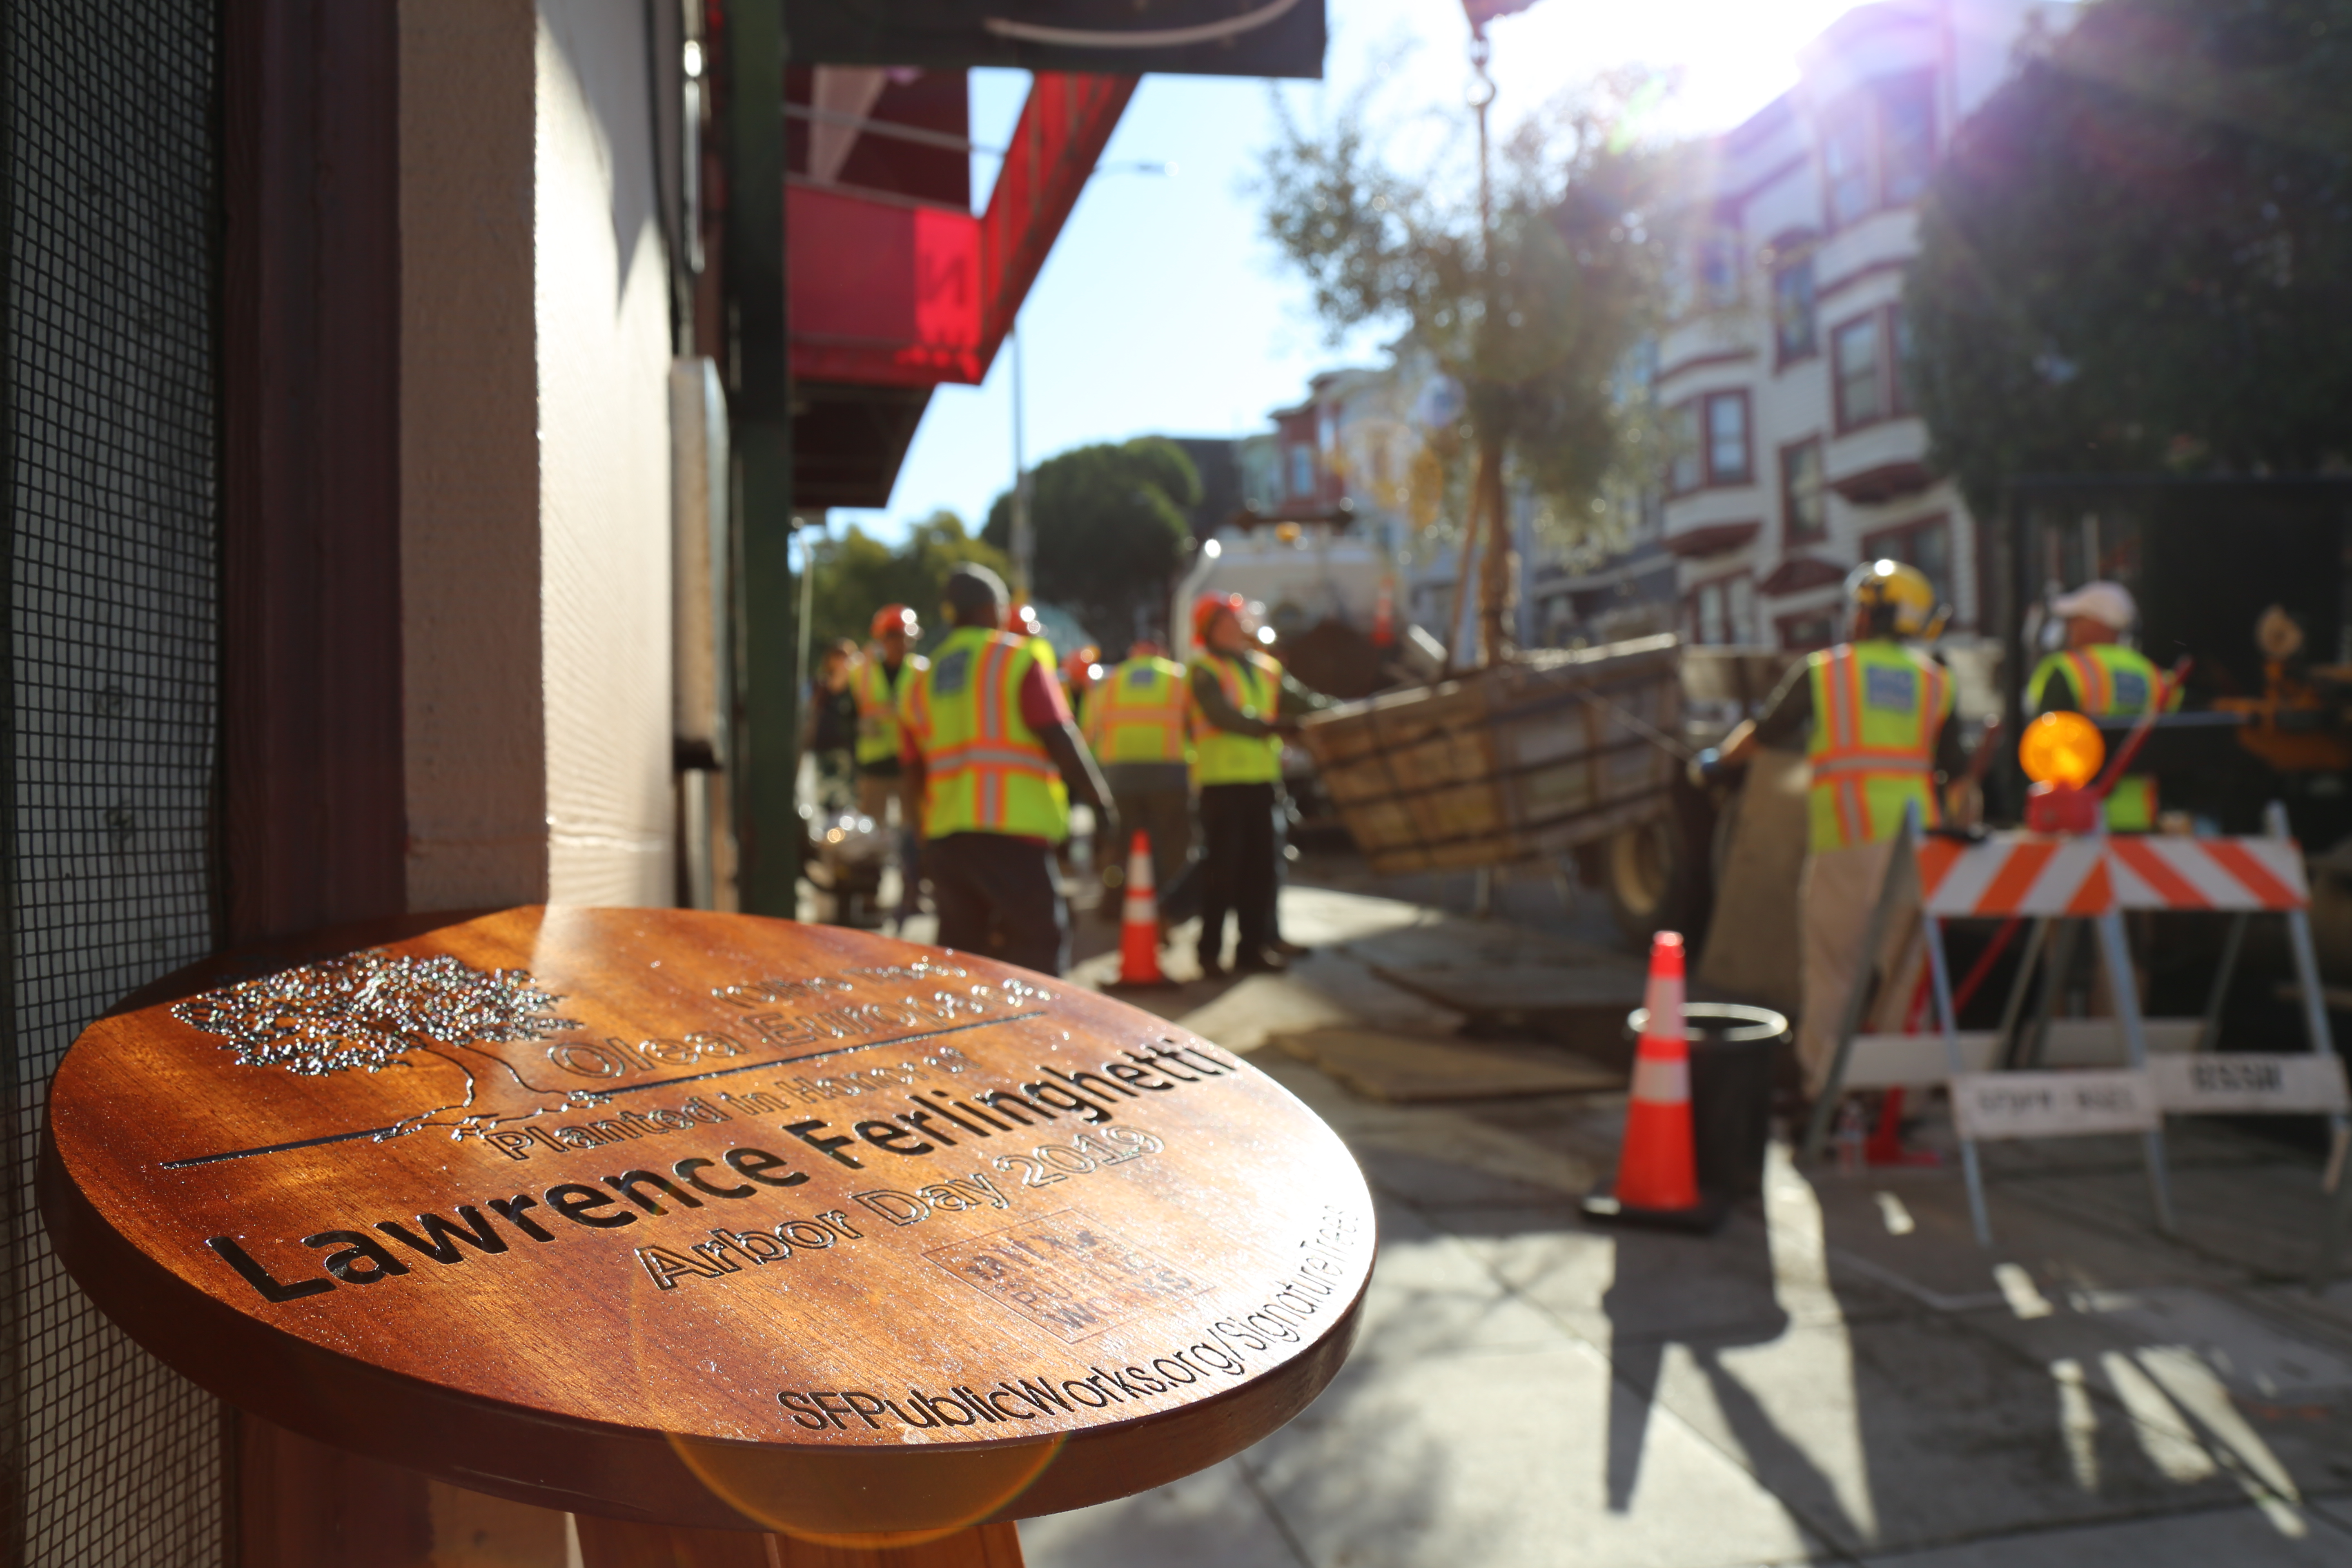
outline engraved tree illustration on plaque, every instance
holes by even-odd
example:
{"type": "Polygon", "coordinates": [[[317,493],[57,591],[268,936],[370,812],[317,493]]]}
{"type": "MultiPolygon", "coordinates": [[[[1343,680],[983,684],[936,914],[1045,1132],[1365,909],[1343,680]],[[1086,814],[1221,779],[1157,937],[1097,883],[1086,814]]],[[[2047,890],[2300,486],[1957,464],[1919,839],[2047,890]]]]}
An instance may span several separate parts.
{"type": "Polygon", "coordinates": [[[305,1076],[422,1066],[421,1057],[438,1058],[465,1072],[467,1088],[463,1100],[417,1110],[379,1136],[397,1136],[428,1126],[450,1126],[454,1136],[575,1106],[602,1103],[604,1097],[582,1089],[540,1087],[492,1046],[537,1039],[581,1026],[551,1014],[563,998],[542,990],[525,970],[480,971],[447,954],[421,959],[370,950],[248,980],[176,1004],[171,1011],[182,1023],[226,1038],[240,1065],[278,1068],[305,1076]]]}

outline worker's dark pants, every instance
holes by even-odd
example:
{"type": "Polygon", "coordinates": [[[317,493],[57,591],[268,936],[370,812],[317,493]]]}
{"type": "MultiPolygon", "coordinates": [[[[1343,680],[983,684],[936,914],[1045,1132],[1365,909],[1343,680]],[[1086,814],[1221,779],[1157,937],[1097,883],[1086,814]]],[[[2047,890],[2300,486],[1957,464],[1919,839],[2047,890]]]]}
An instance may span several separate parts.
{"type": "Polygon", "coordinates": [[[931,884],[938,921],[938,943],[1055,975],[1062,974],[1068,957],[1067,921],[1059,870],[1051,847],[994,833],[965,832],[929,840],[923,847],[923,864],[931,884]]]}
{"type": "Polygon", "coordinates": [[[1202,918],[1200,950],[1206,961],[1222,955],[1227,912],[1236,914],[1239,929],[1238,962],[1262,956],[1273,937],[1272,917],[1276,894],[1276,843],[1273,815],[1276,785],[1269,784],[1206,784],[1200,792],[1200,814],[1205,850],[1200,868],[1202,918]]]}
{"type": "MultiPolygon", "coordinates": [[[[1120,835],[1129,837],[1139,830],[1149,834],[1155,893],[1161,914],[1172,921],[1182,920],[1188,911],[1176,907],[1186,893],[1184,873],[1190,862],[1192,834],[1189,789],[1119,789],[1114,786],[1114,800],[1120,835]]],[[[1124,843],[1102,852],[1102,865],[1125,868],[1128,845],[1124,843]]]]}

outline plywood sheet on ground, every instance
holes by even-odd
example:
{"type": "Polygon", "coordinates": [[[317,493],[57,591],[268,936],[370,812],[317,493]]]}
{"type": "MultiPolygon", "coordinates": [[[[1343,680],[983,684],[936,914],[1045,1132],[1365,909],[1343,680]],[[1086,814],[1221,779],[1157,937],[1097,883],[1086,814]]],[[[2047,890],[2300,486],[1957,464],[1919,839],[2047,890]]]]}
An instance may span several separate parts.
{"type": "Polygon", "coordinates": [[[1326,1072],[1360,1095],[1390,1103],[1412,1103],[1616,1089],[1624,1087],[1624,1075],[1560,1051],[1503,1051],[1362,1028],[1336,1026],[1290,1032],[1270,1037],[1269,1043],[1326,1072]]]}
{"type": "Polygon", "coordinates": [[[1768,748],[1758,751],[1735,805],[1733,832],[1720,868],[1707,938],[1696,978],[1715,993],[1795,1014],[1801,1005],[1798,888],[1808,840],[1809,763],[1799,753],[1768,748]]]}
{"type": "Polygon", "coordinates": [[[1643,1004],[1646,977],[1641,968],[1625,966],[1558,968],[1465,966],[1412,967],[1374,965],[1374,973],[1395,984],[1465,1014],[1530,1013],[1596,1008],[1634,1008],[1643,1004]]]}

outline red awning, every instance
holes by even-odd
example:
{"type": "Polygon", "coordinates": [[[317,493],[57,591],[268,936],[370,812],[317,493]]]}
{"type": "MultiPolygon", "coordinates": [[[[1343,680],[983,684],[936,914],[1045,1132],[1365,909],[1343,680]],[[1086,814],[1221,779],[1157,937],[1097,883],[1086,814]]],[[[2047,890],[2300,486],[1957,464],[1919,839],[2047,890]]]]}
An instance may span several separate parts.
{"type": "Polygon", "coordinates": [[[914,387],[982,381],[1135,88],[1133,77],[1040,73],[1034,81],[984,216],[887,194],[794,182],[787,192],[787,285],[792,373],[795,380],[914,387]]]}
{"type": "Polygon", "coordinates": [[[975,383],[982,376],[981,232],[979,219],[950,209],[806,186],[787,190],[788,287],[792,374],[798,380],[920,386],[944,382],[975,383]]]}

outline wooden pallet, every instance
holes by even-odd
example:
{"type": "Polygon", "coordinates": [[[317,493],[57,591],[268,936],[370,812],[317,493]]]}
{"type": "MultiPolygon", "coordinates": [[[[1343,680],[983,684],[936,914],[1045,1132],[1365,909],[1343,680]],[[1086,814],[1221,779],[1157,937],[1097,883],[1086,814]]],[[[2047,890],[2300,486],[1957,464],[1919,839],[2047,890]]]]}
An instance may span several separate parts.
{"type": "Polygon", "coordinates": [[[1494,866],[1553,855],[1601,838],[1656,814],[1663,806],[1679,761],[1660,739],[1678,734],[1682,714],[1679,638],[1665,635],[1580,650],[1530,652],[1477,674],[1344,705],[1307,720],[1302,735],[1339,816],[1375,870],[1389,873],[1494,866]]]}

